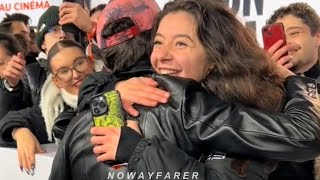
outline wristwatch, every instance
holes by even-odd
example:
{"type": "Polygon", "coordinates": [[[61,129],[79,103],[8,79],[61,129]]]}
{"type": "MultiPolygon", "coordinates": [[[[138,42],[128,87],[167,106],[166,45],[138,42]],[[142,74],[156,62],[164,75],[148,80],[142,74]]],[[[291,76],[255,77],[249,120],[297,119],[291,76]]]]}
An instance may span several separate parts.
{"type": "Polygon", "coordinates": [[[5,79],[3,82],[5,88],[10,92],[11,92],[15,89],[9,86],[11,85],[9,85],[7,80],[5,79]]]}

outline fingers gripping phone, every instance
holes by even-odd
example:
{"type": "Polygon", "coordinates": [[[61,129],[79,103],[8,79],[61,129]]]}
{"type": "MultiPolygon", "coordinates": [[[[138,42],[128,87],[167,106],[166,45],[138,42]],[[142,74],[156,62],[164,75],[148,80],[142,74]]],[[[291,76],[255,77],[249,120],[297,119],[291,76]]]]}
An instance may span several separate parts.
{"type": "MultiPolygon", "coordinates": [[[[282,40],[283,42],[283,43],[279,48],[279,49],[286,45],[286,39],[285,35],[284,28],[283,24],[280,21],[279,23],[275,23],[270,25],[267,25],[262,28],[262,34],[264,46],[264,49],[267,50],[277,42],[277,41],[282,40]]],[[[288,55],[288,52],[282,55],[284,56],[288,55]]]]}
{"type": "Polygon", "coordinates": [[[115,90],[96,95],[91,98],[90,107],[93,116],[93,120],[94,126],[99,127],[120,127],[124,125],[125,124],[124,117],[122,109],[122,105],[119,93],[115,90]]]}
{"type": "MultiPolygon", "coordinates": [[[[74,33],[79,33],[82,31],[79,28],[72,23],[68,24],[66,24],[62,26],[63,31],[66,32],[70,32],[76,34],[74,33]]],[[[85,0],[63,0],[63,2],[69,2],[76,3],[80,4],[80,5],[83,9],[85,5],[85,0]]]]}

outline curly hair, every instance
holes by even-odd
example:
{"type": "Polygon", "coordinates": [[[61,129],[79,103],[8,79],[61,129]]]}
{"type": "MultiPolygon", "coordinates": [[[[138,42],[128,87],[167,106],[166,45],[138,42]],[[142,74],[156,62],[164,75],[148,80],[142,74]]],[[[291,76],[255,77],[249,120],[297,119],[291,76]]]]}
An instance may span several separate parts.
{"type": "Polygon", "coordinates": [[[296,3],[293,3],[285,7],[282,7],[276,10],[272,15],[266,22],[267,24],[271,24],[275,23],[278,19],[283,18],[283,17],[288,15],[292,15],[299,18],[310,28],[311,34],[313,36],[318,32],[320,31],[320,18],[316,11],[310,6],[306,3],[300,2],[296,3]]]}

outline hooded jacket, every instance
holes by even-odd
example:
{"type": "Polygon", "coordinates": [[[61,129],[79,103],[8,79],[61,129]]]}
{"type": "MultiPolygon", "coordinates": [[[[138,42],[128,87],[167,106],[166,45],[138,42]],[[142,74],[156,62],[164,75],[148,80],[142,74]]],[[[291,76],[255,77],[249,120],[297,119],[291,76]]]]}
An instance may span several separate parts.
{"type": "MultiPolygon", "coordinates": [[[[314,158],[320,152],[319,137],[320,128],[318,122],[320,112],[312,97],[315,97],[314,91],[315,80],[296,76],[287,78],[285,85],[287,96],[284,114],[269,114],[237,104],[229,104],[224,102],[215,95],[210,94],[202,88],[200,84],[191,80],[158,75],[151,76],[158,82],[160,87],[170,92],[171,94],[169,103],[153,108],[139,107],[140,116],[137,120],[144,135],[147,139],[141,140],[130,160],[128,166],[129,170],[137,173],[162,172],[185,171],[198,172],[202,179],[211,179],[220,177],[218,172],[209,169],[197,160],[201,154],[216,151],[223,152],[232,157],[242,157],[296,161],[303,161],[314,158]],[[175,149],[172,144],[176,145],[175,149]]],[[[59,147],[53,163],[50,179],[76,179],[84,180],[107,179],[113,171],[110,164],[97,162],[96,157],[92,152],[93,146],[90,142],[90,129],[93,125],[91,112],[87,109],[91,96],[104,90],[116,79],[112,76],[101,73],[97,73],[87,78],[81,90],[79,101],[84,109],[78,109],[80,113],[72,120],[59,147]]]]}

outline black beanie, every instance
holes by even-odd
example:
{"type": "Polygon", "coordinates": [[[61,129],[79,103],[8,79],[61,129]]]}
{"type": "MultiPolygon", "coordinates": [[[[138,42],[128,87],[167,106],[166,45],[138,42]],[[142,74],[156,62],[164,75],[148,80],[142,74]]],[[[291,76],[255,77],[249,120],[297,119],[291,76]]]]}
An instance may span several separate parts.
{"type": "Polygon", "coordinates": [[[42,51],[44,51],[41,47],[42,44],[44,39],[44,35],[48,32],[49,28],[54,26],[59,25],[59,7],[57,6],[51,6],[43,13],[38,22],[38,28],[37,26],[38,33],[36,37],[36,43],[38,48],[42,51]]]}

